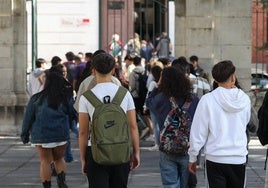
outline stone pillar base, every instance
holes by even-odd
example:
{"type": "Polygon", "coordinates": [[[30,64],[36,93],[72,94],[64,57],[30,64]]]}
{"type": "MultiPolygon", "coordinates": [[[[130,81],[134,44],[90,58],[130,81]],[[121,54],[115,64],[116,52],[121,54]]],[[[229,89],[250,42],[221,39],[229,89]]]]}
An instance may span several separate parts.
{"type": "Polygon", "coordinates": [[[0,113],[0,135],[4,135],[15,136],[20,134],[22,125],[22,122],[26,105],[28,100],[28,96],[25,94],[20,94],[16,95],[14,94],[10,94],[8,95],[3,95],[1,96],[0,113]]]}
{"type": "Polygon", "coordinates": [[[6,135],[13,136],[19,135],[21,131],[22,123],[25,107],[23,106],[0,106],[0,135],[2,136],[6,135]]]}

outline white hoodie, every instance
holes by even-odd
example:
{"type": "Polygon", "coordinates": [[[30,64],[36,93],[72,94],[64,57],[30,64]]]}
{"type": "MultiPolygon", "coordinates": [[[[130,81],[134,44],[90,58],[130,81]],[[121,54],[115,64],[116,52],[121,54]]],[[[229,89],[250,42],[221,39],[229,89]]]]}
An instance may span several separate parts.
{"type": "Polygon", "coordinates": [[[204,151],[207,160],[218,163],[231,164],[242,164],[246,162],[247,148],[246,126],[250,119],[250,110],[251,106],[249,97],[242,90],[237,88],[227,89],[219,86],[218,88],[203,96],[199,102],[193,120],[190,135],[190,147],[188,152],[190,157],[189,162],[195,162],[200,149],[204,146],[204,151]]]}
{"type": "Polygon", "coordinates": [[[31,96],[43,90],[43,86],[45,85],[41,85],[41,84],[38,79],[39,76],[43,73],[45,69],[41,68],[36,68],[35,70],[30,73],[29,78],[28,92],[30,96],[31,96]]]}

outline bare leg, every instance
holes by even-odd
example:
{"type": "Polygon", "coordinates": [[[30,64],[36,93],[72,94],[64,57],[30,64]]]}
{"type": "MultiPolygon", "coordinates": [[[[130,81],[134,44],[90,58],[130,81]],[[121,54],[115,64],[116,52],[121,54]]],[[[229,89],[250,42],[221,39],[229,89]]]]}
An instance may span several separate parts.
{"type": "Polygon", "coordinates": [[[147,115],[145,115],[143,116],[145,120],[147,125],[148,125],[149,129],[149,132],[152,136],[154,134],[153,125],[153,124],[149,116],[147,115]]]}
{"type": "Polygon", "coordinates": [[[40,177],[42,182],[49,181],[51,181],[51,171],[50,164],[53,159],[52,154],[52,149],[50,148],[43,148],[40,146],[36,146],[40,160],[40,177]]]}
{"type": "Polygon", "coordinates": [[[59,188],[68,188],[67,184],[66,183],[66,164],[64,160],[64,155],[67,144],[67,142],[65,145],[53,148],[52,154],[53,152],[53,158],[55,166],[55,167],[57,174],[57,183],[59,188]]]}
{"type": "Polygon", "coordinates": [[[64,160],[64,155],[67,144],[64,144],[66,145],[56,147],[52,149],[53,161],[54,161],[55,167],[57,174],[63,171],[64,172],[66,172],[66,164],[64,160]]]}

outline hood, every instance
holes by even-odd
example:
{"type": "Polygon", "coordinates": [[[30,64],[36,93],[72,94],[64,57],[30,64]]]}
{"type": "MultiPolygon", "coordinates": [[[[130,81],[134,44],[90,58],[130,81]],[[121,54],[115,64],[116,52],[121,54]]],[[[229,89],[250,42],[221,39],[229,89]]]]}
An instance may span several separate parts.
{"type": "Polygon", "coordinates": [[[237,88],[227,89],[222,87],[218,87],[218,88],[211,92],[215,100],[225,111],[232,112],[238,112],[242,110],[249,105],[250,105],[250,100],[247,94],[245,94],[242,90],[237,88]]]}
{"type": "Polygon", "coordinates": [[[139,73],[144,73],[145,69],[141,66],[136,66],[133,70],[134,72],[139,73]]]}
{"type": "Polygon", "coordinates": [[[41,73],[45,72],[43,71],[45,70],[41,69],[38,68],[34,70],[33,73],[34,78],[35,77],[39,77],[41,73]]]}

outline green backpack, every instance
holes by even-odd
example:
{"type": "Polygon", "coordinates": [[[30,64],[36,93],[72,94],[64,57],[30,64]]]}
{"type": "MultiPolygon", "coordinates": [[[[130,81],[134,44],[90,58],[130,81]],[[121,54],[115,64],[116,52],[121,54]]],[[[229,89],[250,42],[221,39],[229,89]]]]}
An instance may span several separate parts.
{"type": "Polygon", "coordinates": [[[99,164],[106,165],[113,165],[125,163],[130,161],[130,138],[129,125],[128,120],[126,114],[120,106],[120,105],[126,94],[127,90],[120,86],[113,100],[109,103],[102,103],[94,94],[90,89],[83,94],[87,99],[95,108],[91,122],[91,145],[92,155],[95,162],[99,164]]]}

